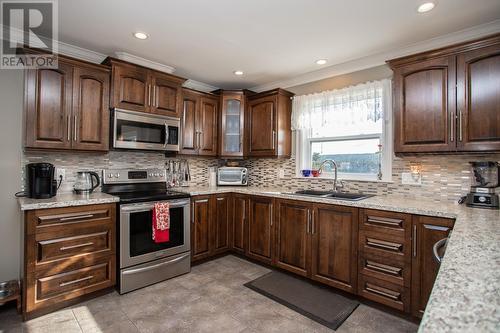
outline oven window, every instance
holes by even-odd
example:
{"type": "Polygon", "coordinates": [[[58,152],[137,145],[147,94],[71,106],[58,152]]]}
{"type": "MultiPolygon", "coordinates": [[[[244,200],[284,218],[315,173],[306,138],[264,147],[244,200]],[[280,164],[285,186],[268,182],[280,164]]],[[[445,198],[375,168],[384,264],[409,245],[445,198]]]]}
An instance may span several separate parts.
{"type": "Polygon", "coordinates": [[[170,208],[170,227],[169,242],[161,243],[155,243],[152,239],[152,210],[143,212],[133,213],[130,214],[130,257],[133,257],[174,247],[184,245],[184,214],[183,207],[170,208]]]}
{"type": "Polygon", "coordinates": [[[117,122],[117,140],[121,141],[132,142],[150,143],[157,144],[164,144],[165,140],[165,125],[144,123],[126,120],[118,119],[117,122]]]}

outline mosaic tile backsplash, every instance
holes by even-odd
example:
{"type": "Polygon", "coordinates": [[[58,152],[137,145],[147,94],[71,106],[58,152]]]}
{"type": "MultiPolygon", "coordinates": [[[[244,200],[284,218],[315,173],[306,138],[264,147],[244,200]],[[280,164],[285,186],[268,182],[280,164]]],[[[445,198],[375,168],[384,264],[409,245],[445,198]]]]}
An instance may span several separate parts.
{"type": "MultiPolygon", "coordinates": [[[[438,201],[455,201],[468,192],[470,187],[470,170],[468,162],[484,160],[500,161],[500,153],[491,155],[433,155],[406,157],[395,157],[393,161],[393,182],[389,183],[379,182],[346,181],[345,191],[362,192],[372,194],[401,194],[412,198],[431,197],[438,201]],[[410,171],[410,163],[420,163],[422,167],[422,186],[402,185],[401,180],[401,173],[410,171]]],[[[38,162],[48,162],[66,170],[66,179],[61,186],[60,192],[71,192],[77,171],[82,170],[88,170],[99,171],[105,168],[163,168],[167,159],[163,154],[154,152],[132,152],[112,151],[106,154],[84,153],[25,152],[23,160],[22,176],[24,180],[24,164],[38,162]]],[[[332,189],[333,181],[329,179],[312,178],[304,179],[295,177],[295,158],[289,159],[279,159],[263,158],[241,161],[241,165],[249,168],[249,186],[276,187],[289,190],[308,189],[332,189]],[[279,177],[279,169],[284,169],[285,178],[279,177]]],[[[192,180],[190,185],[199,186],[208,185],[208,168],[219,165],[224,162],[214,158],[202,158],[188,157],[192,180]]]]}

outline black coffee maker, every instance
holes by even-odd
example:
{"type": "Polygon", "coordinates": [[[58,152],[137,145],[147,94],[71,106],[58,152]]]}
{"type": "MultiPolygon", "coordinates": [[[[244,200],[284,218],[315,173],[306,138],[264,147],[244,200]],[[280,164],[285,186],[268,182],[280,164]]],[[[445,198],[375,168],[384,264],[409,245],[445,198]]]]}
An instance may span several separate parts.
{"type": "Polygon", "coordinates": [[[30,198],[43,199],[50,198],[56,195],[57,189],[57,182],[54,178],[55,168],[53,164],[47,163],[31,163],[26,165],[27,187],[26,195],[30,198]]]}

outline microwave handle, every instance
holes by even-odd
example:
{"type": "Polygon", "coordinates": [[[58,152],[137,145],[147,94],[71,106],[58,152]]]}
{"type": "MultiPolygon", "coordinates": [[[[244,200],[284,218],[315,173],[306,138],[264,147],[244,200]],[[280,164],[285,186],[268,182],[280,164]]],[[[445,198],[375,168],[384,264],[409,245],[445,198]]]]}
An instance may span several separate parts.
{"type": "Polygon", "coordinates": [[[165,121],[164,127],[165,125],[165,141],[164,146],[165,148],[168,144],[169,138],[169,130],[168,125],[165,121]]]}

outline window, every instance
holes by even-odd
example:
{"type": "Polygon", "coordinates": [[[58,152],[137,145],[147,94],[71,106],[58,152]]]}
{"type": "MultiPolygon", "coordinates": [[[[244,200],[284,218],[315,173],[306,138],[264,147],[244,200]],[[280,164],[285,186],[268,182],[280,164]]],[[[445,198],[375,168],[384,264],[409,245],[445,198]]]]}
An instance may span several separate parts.
{"type": "MultiPolygon", "coordinates": [[[[296,135],[296,147],[297,175],[300,176],[300,169],[318,169],[324,160],[334,160],[338,167],[338,173],[339,179],[361,180],[379,180],[390,181],[391,177],[392,147],[390,80],[383,80],[358,85],[339,90],[328,91],[317,94],[298,96],[294,98],[292,119],[292,125],[296,135]]],[[[333,177],[332,166],[328,163],[324,165],[322,177],[333,177]]]]}

